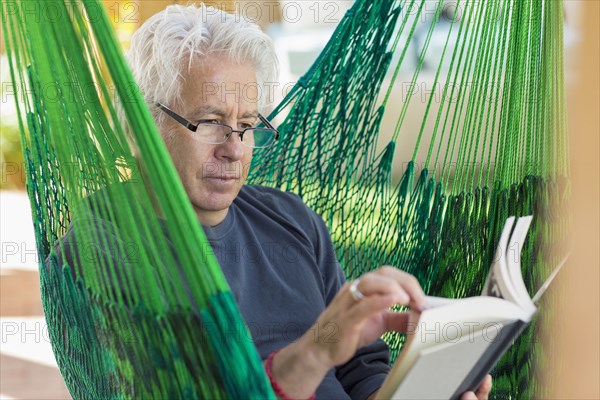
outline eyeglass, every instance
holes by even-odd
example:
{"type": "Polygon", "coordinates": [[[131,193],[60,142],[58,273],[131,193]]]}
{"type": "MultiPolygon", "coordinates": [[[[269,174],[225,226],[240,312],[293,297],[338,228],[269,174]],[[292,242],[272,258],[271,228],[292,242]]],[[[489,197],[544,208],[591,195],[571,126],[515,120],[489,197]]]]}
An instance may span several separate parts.
{"type": "Polygon", "coordinates": [[[201,122],[194,124],[189,121],[160,103],[156,103],[156,106],[168,115],[191,131],[195,133],[197,138],[201,141],[208,144],[224,144],[234,132],[239,134],[241,142],[248,147],[253,148],[266,148],[271,146],[279,137],[279,132],[267,119],[258,113],[258,119],[267,127],[251,127],[240,130],[235,130],[230,126],[223,124],[201,122]]]}

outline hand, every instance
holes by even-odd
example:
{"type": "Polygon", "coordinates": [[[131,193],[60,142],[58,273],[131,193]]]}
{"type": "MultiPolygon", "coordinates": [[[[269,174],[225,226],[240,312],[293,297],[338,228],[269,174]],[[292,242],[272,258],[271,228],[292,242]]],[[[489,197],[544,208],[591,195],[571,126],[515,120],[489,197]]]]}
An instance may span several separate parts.
{"type": "Polygon", "coordinates": [[[408,320],[408,313],[393,312],[388,309],[394,305],[407,305],[416,310],[422,310],[426,298],[418,282],[412,275],[392,267],[384,267],[361,276],[357,289],[365,296],[359,300],[355,300],[350,292],[351,282],[346,283],[319,317],[311,329],[295,342],[282,349],[272,361],[272,375],[290,398],[307,398],[313,393],[321,382],[327,371],[350,360],[357,350],[379,338],[386,331],[405,331],[408,320]],[[335,334],[331,335],[333,327],[335,334]]]}
{"type": "Polygon", "coordinates": [[[346,283],[341,289],[333,300],[320,316],[314,325],[301,340],[304,341],[306,351],[311,352],[321,364],[329,369],[347,362],[356,353],[357,349],[369,344],[388,331],[405,331],[408,320],[408,313],[393,312],[388,309],[394,305],[408,305],[413,309],[421,310],[425,296],[417,280],[411,275],[392,267],[383,267],[377,270],[364,275],[360,278],[358,289],[365,297],[357,301],[353,298],[350,292],[351,282],[346,283]],[[331,335],[330,327],[335,328],[335,335],[331,335]]]}
{"type": "Polygon", "coordinates": [[[492,388],[492,377],[488,374],[484,379],[478,389],[474,392],[470,391],[465,393],[461,396],[461,400],[487,400],[490,392],[492,388]]]}

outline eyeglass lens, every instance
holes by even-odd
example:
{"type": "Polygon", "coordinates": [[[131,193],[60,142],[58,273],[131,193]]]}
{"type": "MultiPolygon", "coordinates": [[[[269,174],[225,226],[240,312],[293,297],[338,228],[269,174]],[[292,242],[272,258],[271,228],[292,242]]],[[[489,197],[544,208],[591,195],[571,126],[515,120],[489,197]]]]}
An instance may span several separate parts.
{"type": "MultiPolygon", "coordinates": [[[[215,124],[199,124],[196,131],[198,138],[204,142],[212,144],[220,144],[228,140],[233,132],[232,128],[228,126],[215,124]]],[[[275,140],[275,133],[272,129],[262,128],[253,128],[245,130],[241,138],[243,144],[249,147],[257,148],[269,146],[275,140]]]]}

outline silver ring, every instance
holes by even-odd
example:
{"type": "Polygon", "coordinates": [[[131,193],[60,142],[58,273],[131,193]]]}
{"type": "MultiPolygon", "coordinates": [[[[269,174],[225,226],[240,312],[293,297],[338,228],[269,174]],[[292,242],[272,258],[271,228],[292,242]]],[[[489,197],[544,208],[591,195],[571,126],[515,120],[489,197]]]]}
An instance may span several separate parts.
{"type": "Polygon", "coordinates": [[[352,283],[349,288],[350,293],[352,297],[355,301],[360,301],[363,297],[364,299],[364,295],[358,288],[358,286],[360,282],[360,279],[356,278],[352,283]]]}

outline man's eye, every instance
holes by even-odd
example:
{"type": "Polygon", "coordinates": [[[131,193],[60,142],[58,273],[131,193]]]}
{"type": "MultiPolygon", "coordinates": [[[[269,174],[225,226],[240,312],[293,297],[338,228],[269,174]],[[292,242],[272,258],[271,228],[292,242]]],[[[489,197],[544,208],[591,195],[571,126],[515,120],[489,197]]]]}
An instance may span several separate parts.
{"type": "Polygon", "coordinates": [[[241,129],[253,128],[257,127],[260,121],[257,118],[256,120],[252,119],[253,120],[249,120],[242,122],[239,123],[241,129]]]}
{"type": "Polygon", "coordinates": [[[198,123],[205,124],[213,124],[222,125],[222,122],[218,120],[214,119],[202,119],[198,121],[198,123]]]}

